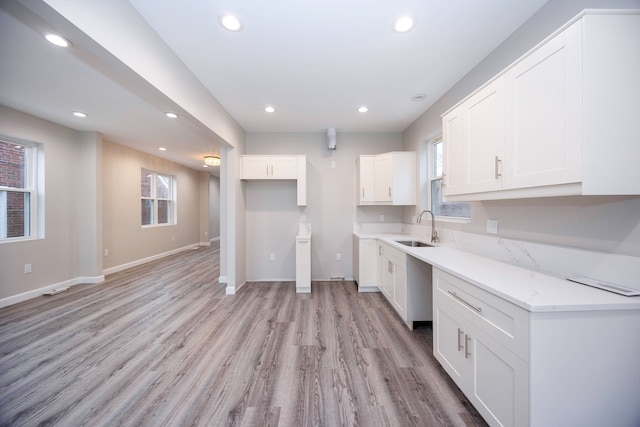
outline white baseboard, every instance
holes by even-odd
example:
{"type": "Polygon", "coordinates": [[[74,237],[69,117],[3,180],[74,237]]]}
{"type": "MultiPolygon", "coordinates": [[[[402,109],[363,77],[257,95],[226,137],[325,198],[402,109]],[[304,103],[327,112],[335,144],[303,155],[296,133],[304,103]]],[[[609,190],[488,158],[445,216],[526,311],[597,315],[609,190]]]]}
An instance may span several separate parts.
{"type": "Polygon", "coordinates": [[[228,280],[227,276],[219,276],[218,282],[221,284],[225,284],[229,281],[228,280]]]}
{"type": "Polygon", "coordinates": [[[247,283],[246,281],[236,287],[235,286],[227,285],[225,293],[227,294],[225,295],[235,295],[238,290],[247,283]]]}
{"type": "Polygon", "coordinates": [[[103,270],[103,274],[107,275],[115,273],[153,261],[175,254],[188,250],[199,248],[200,244],[193,244],[187,246],[163,253],[155,255],[145,258],[141,259],[117,266],[108,268],[103,270]]]}
{"type": "Polygon", "coordinates": [[[211,242],[209,241],[205,241],[207,242],[201,242],[200,241],[199,246],[203,247],[206,246],[210,246],[211,244],[211,242]]]}
{"type": "Polygon", "coordinates": [[[103,282],[105,279],[104,275],[91,277],[80,277],[53,284],[12,296],[0,299],[0,308],[5,307],[24,301],[41,296],[46,292],[50,292],[60,288],[70,287],[81,284],[94,284],[103,282]]]}
{"type": "Polygon", "coordinates": [[[210,241],[212,243],[218,241],[220,241],[220,237],[213,237],[215,238],[211,238],[210,241]]]}

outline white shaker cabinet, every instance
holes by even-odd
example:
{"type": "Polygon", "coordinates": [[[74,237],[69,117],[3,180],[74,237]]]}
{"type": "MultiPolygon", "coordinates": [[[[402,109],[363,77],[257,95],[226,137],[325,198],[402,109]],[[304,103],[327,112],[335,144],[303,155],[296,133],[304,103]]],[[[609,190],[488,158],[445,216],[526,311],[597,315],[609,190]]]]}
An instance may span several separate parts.
{"type": "Polygon", "coordinates": [[[447,273],[433,269],[434,301],[434,356],[490,425],[515,426],[524,426],[528,424],[528,370],[526,346],[528,342],[528,319],[525,311],[478,289],[447,273]]]}
{"type": "Polygon", "coordinates": [[[399,206],[416,204],[417,179],[416,168],[416,152],[390,152],[376,155],[364,155],[359,157],[356,162],[356,177],[357,205],[394,205],[399,206]]]}
{"type": "Polygon", "coordinates": [[[640,426],[640,411],[638,407],[640,336],[638,329],[639,309],[592,309],[587,306],[561,311],[530,311],[454,275],[433,267],[433,355],[490,426],[545,427],[586,426],[640,426]]]}
{"type": "Polygon", "coordinates": [[[358,292],[378,292],[378,241],[374,238],[361,238],[353,234],[353,260],[354,278],[358,286],[358,292]]]}
{"type": "Polygon", "coordinates": [[[445,158],[447,162],[445,166],[445,183],[444,192],[447,196],[452,195],[499,190],[502,186],[502,162],[505,156],[505,91],[503,78],[498,78],[472,96],[457,108],[448,113],[443,117],[445,158]]]}
{"type": "Polygon", "coordinates": [[[297,187],[297,206],[306,206],[306,156],[302,155],[296,156],[277,156],[255,155],[242,155],[240,158],[240,180],[291,180],[296,181],[297,187]]]}
{"type": "Polygon", "coordinates": [[[640,71],[640,14],[636,11],[585,11],[443,115],[443,136],[445,152],[444,195],[448,201],[477,200],[574,195],[640,195],[640,172],[636,159],[640,158],[640,145],[635,143],[640,132],[640,121],[635,117],[640,93],[637,77],[640,71]]]}
{"type": "Polygon", "coordinates": [[[371,204],[375,201],[374,194],[374,188],[375,174],[374,170],[375,164],[375,155],[361,155],[356,160],[356,184],[357,196],[356,194],[357,205],[371,204]]]}
{"type": "Polygon", "coordinates": [[[298,160],[299,156],[253,156],[241,156],[241,179],[298,179],[298,160]]]}

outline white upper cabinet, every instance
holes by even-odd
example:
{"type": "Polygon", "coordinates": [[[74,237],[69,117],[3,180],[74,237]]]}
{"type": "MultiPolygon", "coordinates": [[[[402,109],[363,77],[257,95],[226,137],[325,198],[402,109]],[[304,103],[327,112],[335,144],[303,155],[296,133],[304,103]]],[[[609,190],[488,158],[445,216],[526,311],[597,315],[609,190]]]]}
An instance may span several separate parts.
{"type": "Polygon", "coordinates": [[[361,155],[356,161],[356,178],[357,182],[356,186],[357,192],[357,205],[361,205],[375,202],[374,201],[374,178],[375,180],[374,166],[375,156],[371,155],[361,155]]]}
{"type": "Polygon", "coordinates": [[[505,188],[510,189],[581,182],[582,100],[582,22],[576,22],[511,68],[505,75],[507,87],[507,155],[505,163],[505,188]]]}
{"type": "Polygon", "coordinates": [[[362,155],[356,161],[356,177],[357,205],[416,205],[416,200],[417,177],[416,172],[416,152],[390,152],[376,155],[362,155]]]}
{"type": "Polygon", "coordinates": [[[640,14],[636,12],[608,12],[586,11],[513,64],[485,85],[443,115],[443,134],[445,152],[444,195],[450,201],[576,195],[640,195],[640,170],[637,166],[640,147],[636,142],[640,133],[640,120],[636,118],[640,87],[637,76],[640,72],[640,14]]]}
{"type": "Polygon", "coordinates": [[[300,156],[275,156],[247,155],[241,157],[241,179],[249,180],[250,179],[298,179],[298,160],[300,156]]]}
{"type": "Polygon", "coordinates": [[[242,155],[240,158],[240,180],[291,180],[296,181],[297,187],[297,206],[306,206],[306,156],[275,156],[253,155],[242,155]]]}

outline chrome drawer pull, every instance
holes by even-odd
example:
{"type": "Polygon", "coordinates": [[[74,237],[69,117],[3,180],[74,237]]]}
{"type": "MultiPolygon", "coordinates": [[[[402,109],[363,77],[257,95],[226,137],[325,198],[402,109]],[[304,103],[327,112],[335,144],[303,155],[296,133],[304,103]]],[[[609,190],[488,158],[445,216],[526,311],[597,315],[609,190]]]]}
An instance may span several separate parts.
{"type": "Polygon", "coordinates": [[[455,293],[455,292],[450,291],[446,291],[450,294],[455,298],[471,308],[480,313],[481,311],[481,307],[478,307],[466,301],[455,293]]]}
{"type": "Polygon", "coordinates": [[[459,351],[463,350],[464,346],[462,343],[462,339],[464,335],[464,333],[462,329],[458,328],[458,351],[459,351]]]}

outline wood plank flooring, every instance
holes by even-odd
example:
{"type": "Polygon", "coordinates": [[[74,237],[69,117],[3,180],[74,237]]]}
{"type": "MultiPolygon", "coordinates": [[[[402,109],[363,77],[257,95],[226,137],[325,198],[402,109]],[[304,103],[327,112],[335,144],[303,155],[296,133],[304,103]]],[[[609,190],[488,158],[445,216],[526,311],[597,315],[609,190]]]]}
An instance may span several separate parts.
{"type": "Polygon", "coordinates": [[[359,294],[353,282],[313,282],[311,294],[296,294],[294,283],[248,283],[234,296],[226,296],[218,282],[218,246],[193,250],[111,275],[103,284],[76,286],[64,294],[38,298],[0,309],[0,426],[58,425],[63,426],[186,426],[480,426],[486,424],[432,357],[431,325],[427,324],[409,332],[380,294],[359,294]]]}

